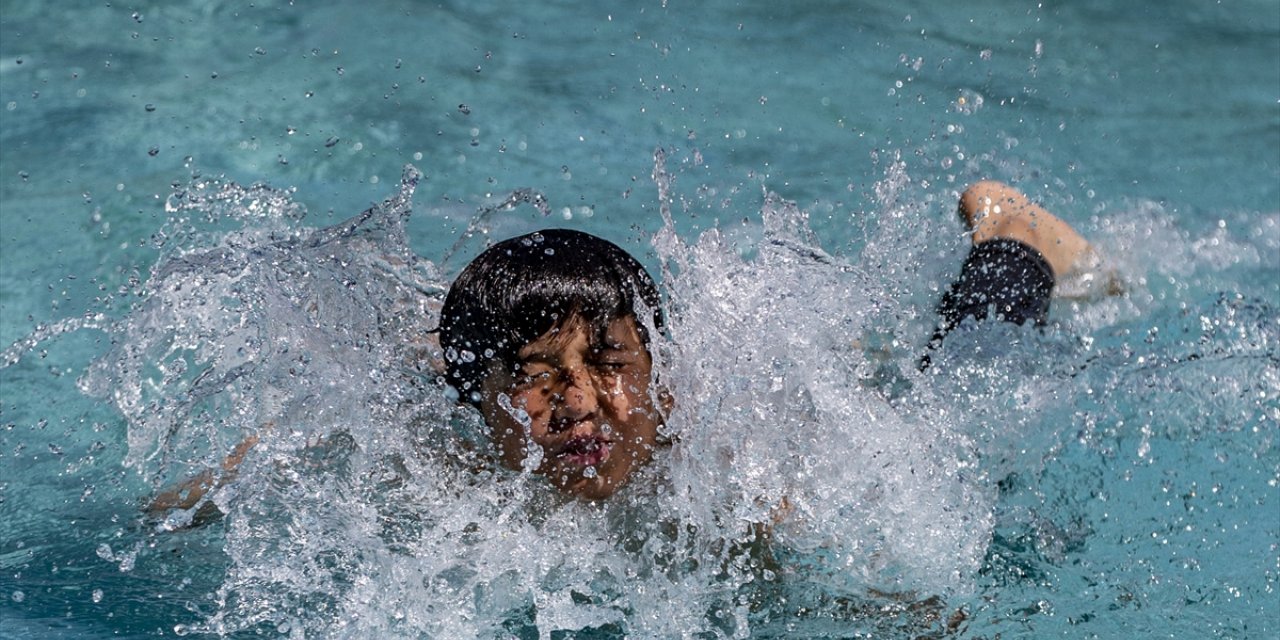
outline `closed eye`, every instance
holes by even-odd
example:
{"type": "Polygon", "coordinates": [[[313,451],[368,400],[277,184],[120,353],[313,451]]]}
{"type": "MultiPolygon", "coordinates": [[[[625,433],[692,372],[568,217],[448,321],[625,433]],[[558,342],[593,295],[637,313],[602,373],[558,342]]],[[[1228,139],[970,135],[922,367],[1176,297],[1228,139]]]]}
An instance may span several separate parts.
{"type": "Polygon", "coordinates": [[[518,370],[514,382],[517,387],[528,387],[547,382],[553,377],[554,370],[550,368],[542,366],[525,366],[518,370]]]}
{"type": "Polygon", "coordinates": [[[636,364],[636,360],[626,352],[615,351],[601,354],[590,363],[597,369],[608,372],[618,372],[626,369],[636,364]]]}

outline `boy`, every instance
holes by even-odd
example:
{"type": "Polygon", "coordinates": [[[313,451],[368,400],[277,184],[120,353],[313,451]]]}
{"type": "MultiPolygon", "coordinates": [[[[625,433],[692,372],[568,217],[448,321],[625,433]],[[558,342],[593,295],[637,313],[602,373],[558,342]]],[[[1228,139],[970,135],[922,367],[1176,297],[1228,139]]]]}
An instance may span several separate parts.
{"type": "MultiPolygon", "coordinates": [[[[654,384],[651,333],[664,327],[659,295],[653,280],[634,258],[612,243],[580,231],[546,230],[503,241],[486,250],[464,269],[449,291],[442,310],[439,333],[447,382],[484,416],[501,463],[511,469],[543,475],[562,492],[587,500],[606,499],[624,486],[631,474],[646,464],[663,441],[659,429],[673,402],[669,393],[654,384]]],[[[1054,285],[1068,276],[1085,277],[1095,257],[1087,242],[1064,222],[1007,185],[986,180],[972,185],[960,198],[959,213],[972,232],[972,248],[959,277],[938,305],[942,321],[928,348],[937,348],[947,333],[969,317],[982,321],[993,308],[1001,321],[1044,323],[1054,285]]],[[[205,473],[154,500],[152,509],[192,508],[208,490],[225,482],[257,439],[243,441],[224,463],[221,480],[205,473]]]]}

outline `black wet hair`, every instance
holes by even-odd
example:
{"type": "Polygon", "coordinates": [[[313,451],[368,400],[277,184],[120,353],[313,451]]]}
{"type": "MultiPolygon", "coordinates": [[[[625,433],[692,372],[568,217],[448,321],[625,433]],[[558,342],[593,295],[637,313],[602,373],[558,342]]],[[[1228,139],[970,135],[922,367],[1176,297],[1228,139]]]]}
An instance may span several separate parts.
{"type": "Polygon", "coordinates": [[[649,347],[648,325],[661,331],[663,324],[659,293],[652,278],[638,261],[617,245],[587,233],[564,229],[548,229],[498,242],[475,258],[454,281],[441,310],[440,341],[445,357],[446,381],[458,391],[461,399],[478,407],[480,387],[493,361],[514,367],[520,349],[573,317],[583,320],[602,342],[610,324],[618,318],[635,317],[642,341],[649,347]]]}

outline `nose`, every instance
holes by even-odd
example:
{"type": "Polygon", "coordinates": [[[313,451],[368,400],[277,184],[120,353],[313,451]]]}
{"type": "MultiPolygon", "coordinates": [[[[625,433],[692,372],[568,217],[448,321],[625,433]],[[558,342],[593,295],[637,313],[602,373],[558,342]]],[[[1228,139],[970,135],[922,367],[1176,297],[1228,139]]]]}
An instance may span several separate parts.
{"type": "Polygon", "coordinates": [[[571,427],[573,423],[589,418],[595,415],[599,408],[599,401],[596,385],[587,371],[580,367],[576,367],[564,371],[565,380],[564,386],[559,396],[559,401],[554,410],[555,422],[560,430],[571,427]]]}

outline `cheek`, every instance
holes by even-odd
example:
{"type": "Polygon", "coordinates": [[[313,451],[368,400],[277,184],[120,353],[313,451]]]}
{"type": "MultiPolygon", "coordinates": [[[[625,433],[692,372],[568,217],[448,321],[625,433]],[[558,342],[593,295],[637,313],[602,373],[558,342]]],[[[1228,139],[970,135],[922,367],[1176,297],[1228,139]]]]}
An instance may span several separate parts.
{"type": "Polygon", "coordinates": [[[523,410],[528,417],[530,431],[536,439],[546,432],[551,410],[549,398],[549,393],[538,390],[531,391],[517,392],[511,394],[511,402],[513,407],[523,410]]]}
{"type": "Polygon", "coordinates": [[[620,394],[626,397],[634,409],[648,411],[652,409],[651,387],[649,375],[630,375],[621,379],[616,389],[620,394]]]}
{"type": "Polygon", "coordinates": [[[626,415],[634,405],[634,401],[635,395],[634,386],[627,378],[619,376],[609,380],[606,386],[607,392],[607,399],[614,412],[620,415],[626,415]]]}
{"type": "Polygon", "coordinates": [[[632,432],[627,434],[628,439],[644,435],[652,429],[652,423],[658,418],[650,394],[650,387],[648,377],[626,376],[618,379],[610,390],[610,402],[615,414],[627,424],[632,432]]]}

